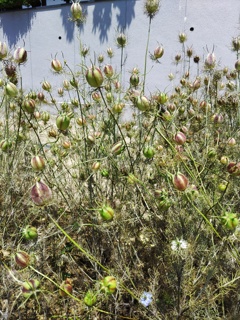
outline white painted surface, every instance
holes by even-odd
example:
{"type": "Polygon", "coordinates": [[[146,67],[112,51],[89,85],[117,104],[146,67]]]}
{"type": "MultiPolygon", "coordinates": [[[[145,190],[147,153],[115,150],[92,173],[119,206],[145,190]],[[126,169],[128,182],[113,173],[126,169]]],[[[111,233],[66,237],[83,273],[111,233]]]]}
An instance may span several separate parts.
{"type": "MultiPolygon", "coordinates": [[[[57,6],[2,13],[0,15],[0,41],[6,41],[12,51],[19,46],[24,46],[28,51],[28,63],[22,67],[23,83],[25,90],[31,87],[38,89],[42,80],[49,80],[54,87],[58,88],[64,77],[57,77],[51,73],[50,68],[51,59],[56,56],[61,60],[65,59],[72,68],[78,68],[77,64],[81,63],[79,52],[80,42],[90,47],[90,58],[94,61],[99,54],[106,54],[107,47],[112,47],[115,53],[112,64],[120,66],[120,50],[116,47],[115,39],[118,32],[125,28],[129,40],[125,52],[127,59],[124,68],[124,79],[127,83],[129,76],[129,71],[134,67],[138,67],[143,73],[143,66],[147,37],[148,19],[143,13],[143,0],[121,0],[117,1],[102,1],[82,3],[87,16],[86,22],[80,29],[68,20],[70,13],[70,6],[65,4],[57,6]]],[[[160,11],[152,22],[149,50],[151,53],[159,43],[164,46],[165,52],[160,64],[155,64],[149,58],[148,63],[147,90],[170,90],[171,86],[167,76],[170,72],[175,73],[181,71],[172,63],[176,53],[181,53],[182,48],[178,40],[178,32],[187,32],[188,38],[186,46],[192,47],[195,53],[202,58],[213,49],[222,66],[229,66],[233,68],[236,58],[235,54],[230,50],[232,37],[240,35],[240,0],[162,0],[160,11]],[[189,31],[190,27],[194,27],[194,31],[189,31]]],[[[196,64],[192,63],[190,68],[194,73],[197,69],[196,64]]],[[[106,62],[110,61],[106,58],[106,62]]]]}

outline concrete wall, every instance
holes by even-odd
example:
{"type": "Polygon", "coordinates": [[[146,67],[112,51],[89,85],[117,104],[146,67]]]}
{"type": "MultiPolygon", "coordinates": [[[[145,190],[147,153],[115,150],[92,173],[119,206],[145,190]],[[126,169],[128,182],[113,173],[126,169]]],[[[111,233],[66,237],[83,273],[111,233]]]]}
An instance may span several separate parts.
{"type": "MultiPolygon", "coordinates": [[[[7,42],[12,51],[17,47],[25,46],[29,56],[27,64],[22,67],[23,82],[24,88],[31,88],[38,89],[42,80],[50,80],[53,86],[58,88],[64,76],[56,77],[50,71],[50,60],[56,56],[61,60],[65,59],[72,68],[76,68],[81,61],[79,54],[80,43],[87,45],[91,48],[89,57],[93,62],[99,54],[106,54],[107,47],[112,47],[115,53],[112,64],[120,66],[120,50],[116,47],[115,38],[119,31],[125,30],[128,38],[128,44],[125,51],[126,63],[124,67],[124,79],[127,83],[129,76],[129,72],[134,66],[143,71],[144,58],[148,27],[148,18],[143,13],[143,0],[120,0],[118,1],[102,1],[82,3],[86,16],[86,23],[78,27],[68,20],[70,13],[70,6],[65,4],[56,6],[2,13],[0,15],[0,41],[7,42]]],[[[170,72],[175,73],[181,73],[181,70],[172,63],[176,53],[181,53],[183,47],[178,41],[178,32],[187,32],[188,38],[186,46],[192,47],[195,53],[203,59],[206,54],[214,49],[217,58],[222,66],[234,67],[236,56],[230,49],[232,37],[240,35],[240,0],[162,0],[160,11],[152,22],[149,51],[153,52],[158,43],[164,45],[165,53],[160,64],[153,63],[149,58],[148,63],[147,90],[170,90],[171,86],[167,76],[170,72]]],[[[196,73],[197,65],[192,62],[191,67],[192,72],[196,73]]],[[[106,62],[110,61],[106,58],[106,62]]]]}

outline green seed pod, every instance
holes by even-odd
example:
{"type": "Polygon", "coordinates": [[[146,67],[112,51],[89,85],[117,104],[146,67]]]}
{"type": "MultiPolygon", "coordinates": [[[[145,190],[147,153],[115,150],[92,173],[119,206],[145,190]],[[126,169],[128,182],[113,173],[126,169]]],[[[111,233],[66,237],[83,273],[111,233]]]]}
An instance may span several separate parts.
{"type": "Polygon", "coordinates": [[[99,209],[99,212],[103,220],[107,221],[111,221],[112,220],[114,215],[114,211],[110,206],[106,205],[103,206],[103,207],[99,209]]]}
{"type": "Polygon", "coordinates": [[[40,281],[36,279],[31,279],[29,280],[24,282],[21,289],[23,296],[23,297],[28,298],[32,296],[36,291],[36,289],[38,289],[40,285],[40,281]]]}
{"type": "Polygon", "coordinates": [[[64,114],[59,116],[58,116],[56,120],[56,124],[59,130],[63,131],[67,130],[70,124],[70,119],[68,115],[64,114]]]}
{"type": "Polygon", "coordinates": [[[103,82],[104,79],[102,73],[100,69],[94,66],[93,66],[89,68],[88,69],[86,73],[86,79],[88,83],[91,87],[97,88],[101,86],[103,82]]]}
{"type": "Polygon", "coordinates": [[[116,291],[117,287],[117,281],[115,277],[111,276],[107,276],[100,282],[101,284],[101,288],[104,292],[108,294],[112,294],[116,291]]]}

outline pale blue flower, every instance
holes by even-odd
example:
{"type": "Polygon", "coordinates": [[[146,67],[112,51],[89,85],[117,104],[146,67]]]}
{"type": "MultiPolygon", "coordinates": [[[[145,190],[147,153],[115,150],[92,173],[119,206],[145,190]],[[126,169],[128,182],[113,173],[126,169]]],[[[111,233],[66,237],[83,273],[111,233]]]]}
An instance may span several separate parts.
{"type": "Polygon", "coordinates": [[[152,300],[152,294],[150,292],[146,292],[144,291],[140,298],[139,302],[144,306],[147,307],[151,304],[152,300]]]}

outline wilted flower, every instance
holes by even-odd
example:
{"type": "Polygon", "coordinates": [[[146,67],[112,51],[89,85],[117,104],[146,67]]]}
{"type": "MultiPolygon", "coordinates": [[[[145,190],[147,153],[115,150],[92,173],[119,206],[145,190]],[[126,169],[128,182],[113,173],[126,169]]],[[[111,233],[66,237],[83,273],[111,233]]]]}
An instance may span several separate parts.
{"type": "Polygon", "coordinates": [[[187,249],[188,245],[187,241],[186,241],[182,239],[178,240],[180,239],[175,239],[177,240],[173,240],[171,243],[171,249],[174,251],[179,251],[181,249],[187,249]]]}
{"type": "Polygon", "coordinates": [[[148,292],[146,292],[144,291],[140,298],[139,302],[144,306],[147,307],[151,304],[152,300],[152,293],[148,292]]]}
{"type": "Polygon", "coordinates": [[[70,9],[71,11],[73,21],[80,21],[82,18],[82,8],[79,2],[73,2],[70,9]]]}
{"type": "Polygon", "coordinates": [[[206,56],[204,67],[205,65],[205,69],[209,70],[214,69],[214,68],[216,64],[216,58],[214,53],[212,52],[213,53],[208,53],[207,58],[206,56]]]}

